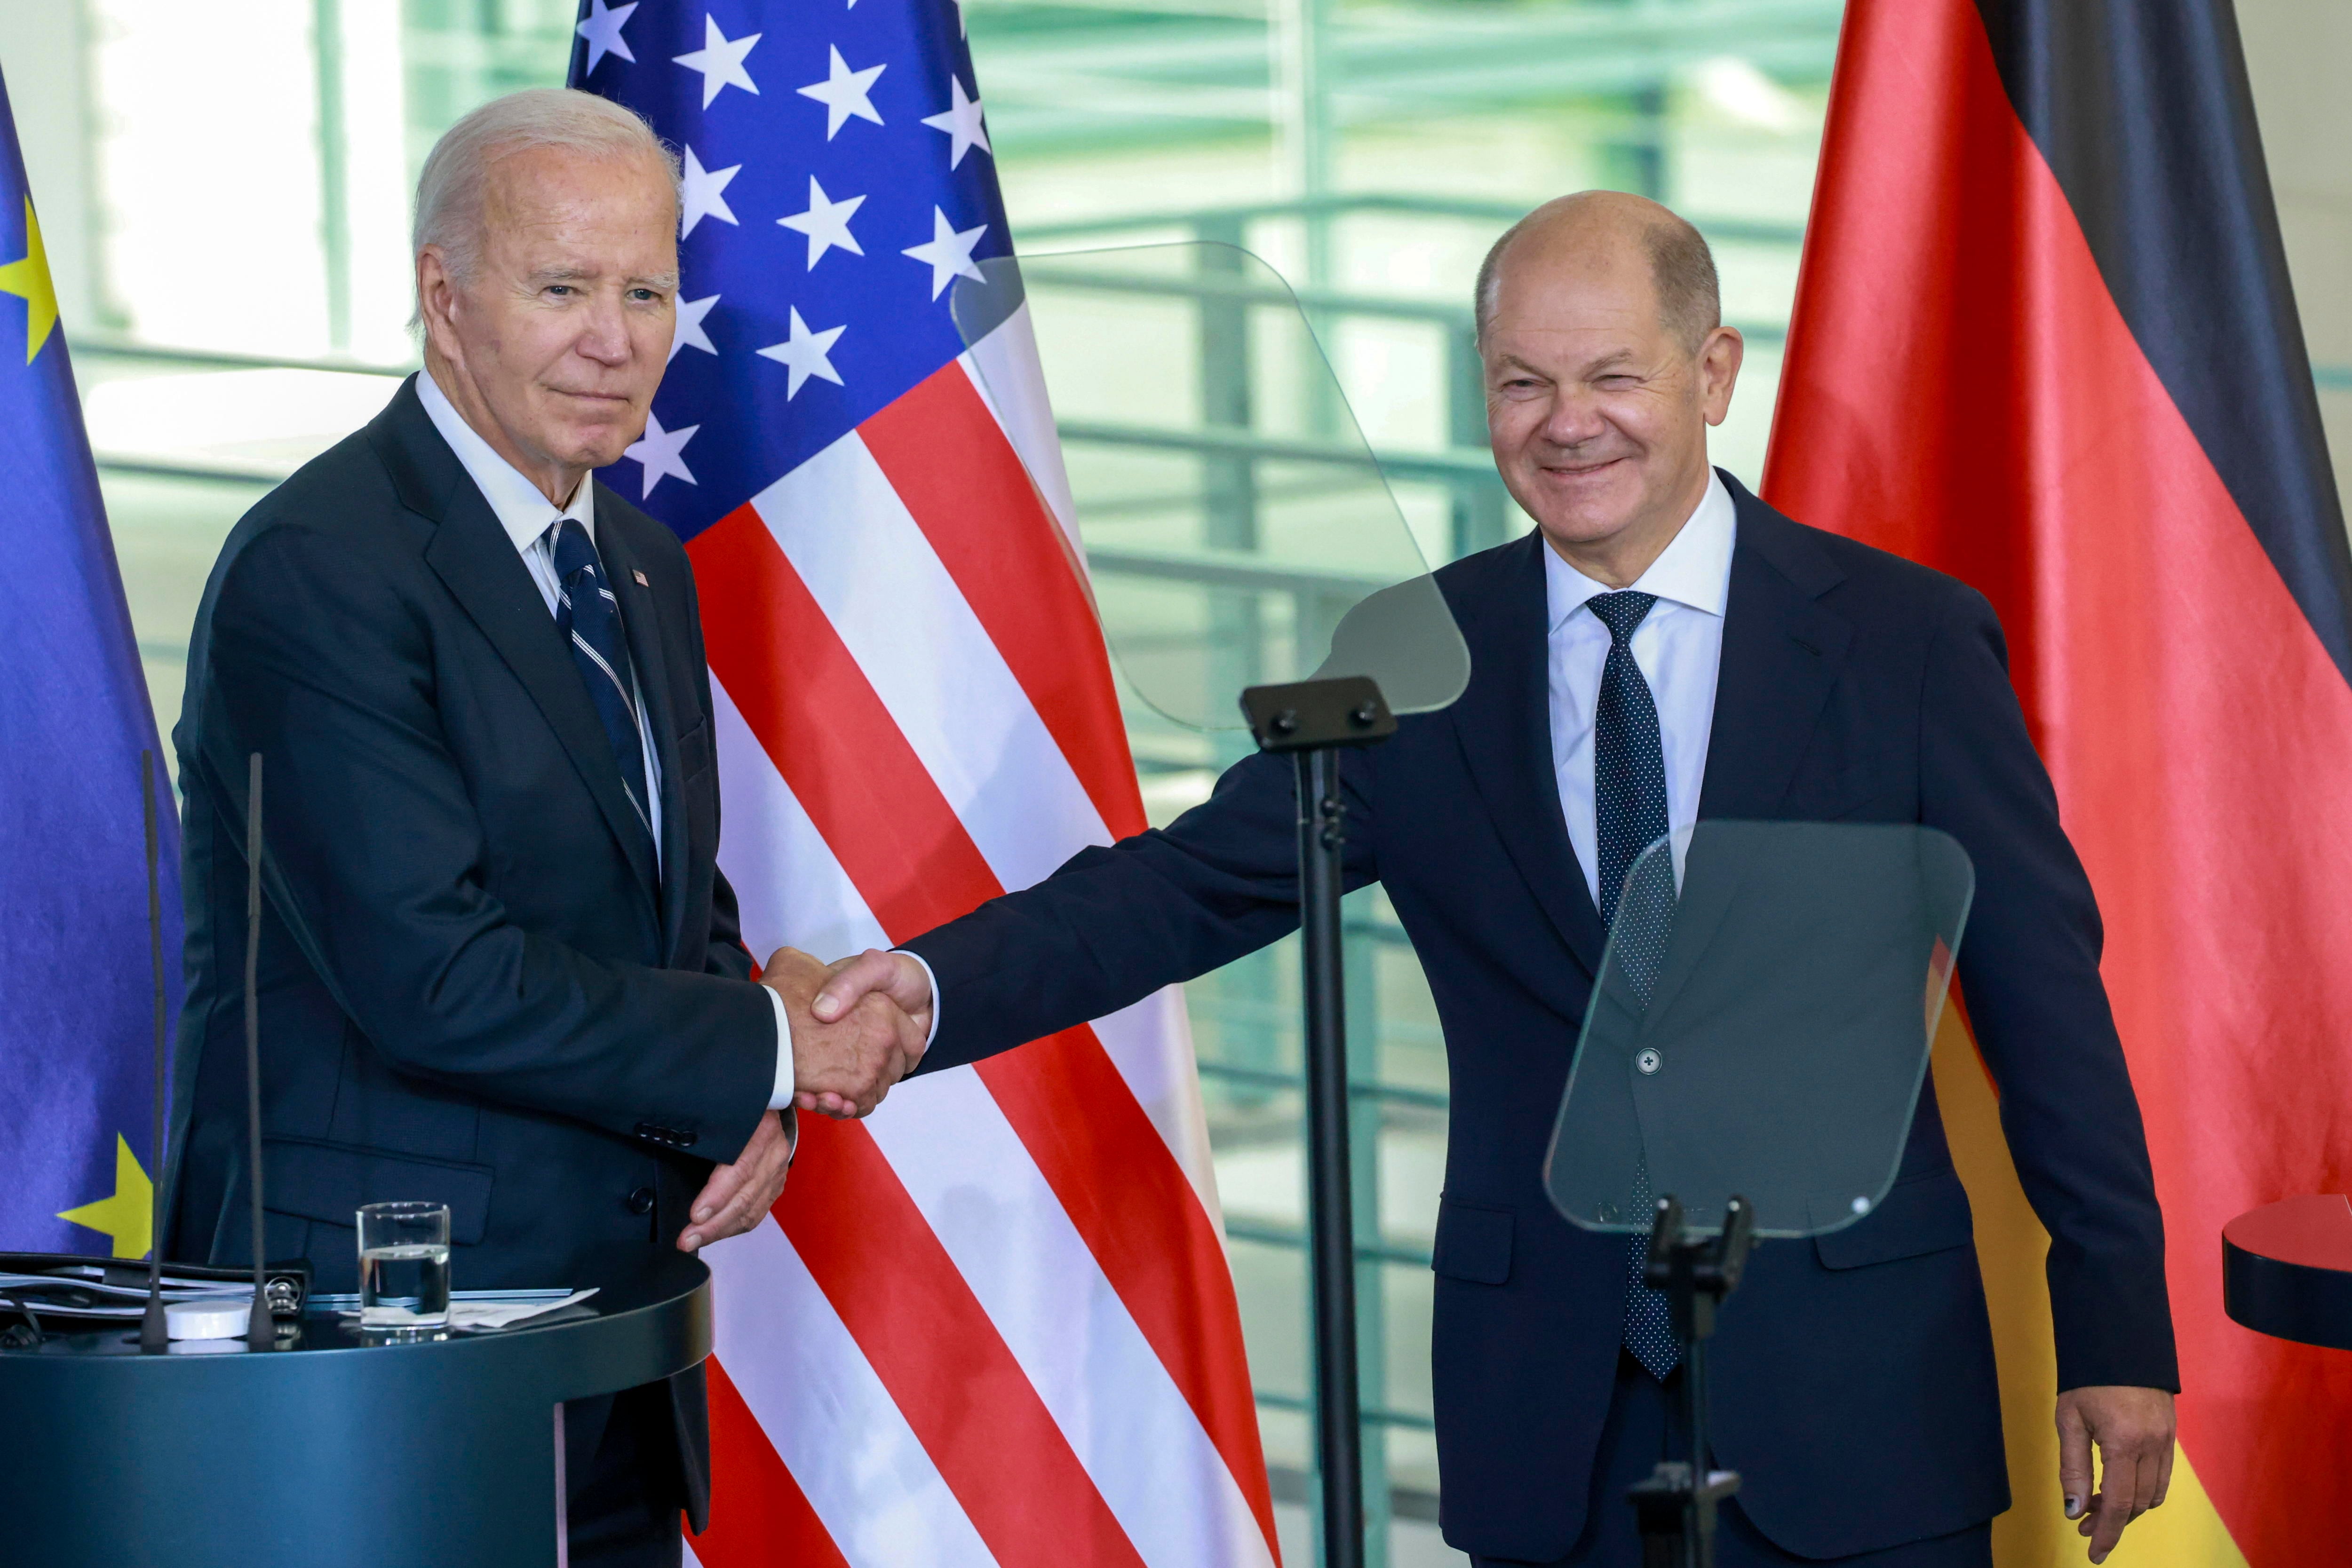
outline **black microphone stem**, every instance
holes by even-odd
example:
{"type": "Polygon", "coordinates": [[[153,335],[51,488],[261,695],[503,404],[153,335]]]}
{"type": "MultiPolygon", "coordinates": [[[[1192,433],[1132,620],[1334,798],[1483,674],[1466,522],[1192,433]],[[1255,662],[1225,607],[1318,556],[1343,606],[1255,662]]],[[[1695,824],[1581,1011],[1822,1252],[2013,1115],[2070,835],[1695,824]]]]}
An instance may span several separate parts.
{"type": "Polygon", "coordinates": [[[247,933],[244,981],[244,1015],[247,1085],[254,1290],[248,1324],[247,1343],[250,1350],[274,1349],[277,1335],[268,1305],[266,1278],[262,1177],[262,1128],[258,1053],[257,963],[261,927],[261,886],[263,765],[261,753],[249,754],[247,853],[248,868],[247,933]]]}

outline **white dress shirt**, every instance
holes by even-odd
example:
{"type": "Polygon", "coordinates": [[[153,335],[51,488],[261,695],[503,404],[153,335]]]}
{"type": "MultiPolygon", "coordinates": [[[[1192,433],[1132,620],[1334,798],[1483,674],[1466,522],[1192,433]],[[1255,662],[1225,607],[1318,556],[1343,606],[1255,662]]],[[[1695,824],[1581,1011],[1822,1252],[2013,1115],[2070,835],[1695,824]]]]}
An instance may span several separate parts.
{"type": "MultiPolygon", "coordinates": [[[[1669,826],[1677,878],[1696,820],[1711,731],[1736,525],[1735,507],[1719,476],[1711,473],[1706,493],[1682,528],[1631,589],[1658,597],[1632,639],[1632,651],[1656,706],[1663,747],[1669,826]]],[[[1584,607],[1588,600],[1613,590],[1587,577],[1546,547],[1550,729],[1556,781],[1570,841],[1595,905],[1599,905],[1593,727],[1602,673],[1612,638],[1605,625],[1584,607]]]]}
{"type": "MultiPolygon", "coordinates": [[[[560,524],[567,518],[578,520],[594,544],[593,479],[583,476],[569,503],[559,508],[550,502],[535,483],[506,461],[459,414],[429,371],[416,375],[417,395],[431,421],[468,473],[512,542],[553,618],[557,612],[561,582],[552,561],[553,538],[560,524]]],[[[647,812],[657,871],[661,862],[662,804],[660,763],[640,685],[633,668],[631,682],[638,729],[646,768],[647,812]]],[[[776,1021],[777,1061],[770,1107],[780,1109],[792,1103],[794,1084],[788,1016],[781,995],[767,988],[776,1021]]]]}

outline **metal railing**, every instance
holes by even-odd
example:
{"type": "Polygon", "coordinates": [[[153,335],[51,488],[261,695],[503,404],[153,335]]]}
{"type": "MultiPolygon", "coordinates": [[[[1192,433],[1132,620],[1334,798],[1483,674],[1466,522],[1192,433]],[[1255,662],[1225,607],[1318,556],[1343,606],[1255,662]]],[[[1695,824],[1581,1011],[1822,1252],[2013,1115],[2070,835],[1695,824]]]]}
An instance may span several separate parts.
{"type": "MultiPolygon", "coordinates": [[[[1255,465],[1266,462],[1303,462],[1360,469],[1369,463],[1393,483],[1438,486],[1447,495],[1453,559],[1506,541],[1514,511],[1486,445],[1485,389],[1471,302],[1396,298],[1331,288],[1310,277],[1295,288],[1274,287],[1206,267],[1187,277],[1125,272],[1047,251],[1024,262],[1024,279],[1033,287],[1138,295],[1194,303],[1203,346],[1229,345],[1231,352],[1202,356],[1199,426],[1187,432],[1065,418],[1058,427],[1067,444],[1194,453],[1240,465],[1209,480],[1213,489],[1244,506],[1255,491],[1255,465]],[[1369,452],[1349,443],[1270,435],[1251,430],[1244,313],[1253,307],[1288,308],[1295,303],[1326,341],[1352,319],[1412,323],[1434,330],[1442,342],[1444,445],[1433,449],[1385,446],[1369,452]]],[[[1345,193],[1024,226],[1019,233],[1024,246],[1085,239],[1141,243],[1175,238],[1245,249],[1253,226],[1274,223],[1301,224],[1310,232],[1309,256],[1327,253],[1330,225],[1355,216],[1379,214],[1504,228],[1525,214],[1517,204],[1408,193],[1345,193]]],[[[1801,226],[1727,217],[1699,225],[1713,240],[1795,246],[1801,240],[1801,226]]],[[[1786,338],[1781,323],[1743,322],[1740,329],[1752,343],[1777,345],[1786,338]]],[[[1242,539],[1254,537],[1254,518],[1235,517],[1221,530],[1242,539]]]]}

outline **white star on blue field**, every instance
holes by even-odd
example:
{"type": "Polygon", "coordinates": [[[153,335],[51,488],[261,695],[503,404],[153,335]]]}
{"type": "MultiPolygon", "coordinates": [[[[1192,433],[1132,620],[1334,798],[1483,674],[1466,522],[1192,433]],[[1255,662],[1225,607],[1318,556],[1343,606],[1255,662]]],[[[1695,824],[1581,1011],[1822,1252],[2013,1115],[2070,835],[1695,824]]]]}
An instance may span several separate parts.
{"type": "Polygon", "coordinates": [[[964,350],[950,310],[953,285],[1012,249],[959,6],[943,0],[770,0],[691,5],[585,0],[576,31],[572,83],[635,108],[681,152],[684,188],[677,324],[648,431],[605,478],[688,539],[953,360],[964,350]]]}

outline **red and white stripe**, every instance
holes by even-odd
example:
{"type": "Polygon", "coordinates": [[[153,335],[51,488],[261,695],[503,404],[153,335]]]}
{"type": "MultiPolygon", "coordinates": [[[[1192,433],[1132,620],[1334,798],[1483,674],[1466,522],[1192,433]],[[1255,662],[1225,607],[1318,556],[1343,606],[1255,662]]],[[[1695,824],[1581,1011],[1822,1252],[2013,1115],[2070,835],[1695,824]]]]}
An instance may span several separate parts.
{"type": "MultiPolygon", "coordinates": [[[[986,1061],[908,1082],[861,1124],[806,1118],[791,1187],[759,1230],[706,1251],[716,1278],[713,1521],[689,1546],[701,1564],[1076,1565],[1191,1568],[1276,1562],[1272,1511],[1181,998],[1172,988],[1121,1013],[986,1061]]],[[[978,346],[691,541],[717,706],[725,828],[721,856],[755,954],[786,943],[827,957],[905,939],[1145,823],[1113,686],[1070,522],[1069,498],[1024,309],[978,346]]]]}

